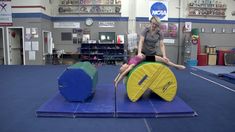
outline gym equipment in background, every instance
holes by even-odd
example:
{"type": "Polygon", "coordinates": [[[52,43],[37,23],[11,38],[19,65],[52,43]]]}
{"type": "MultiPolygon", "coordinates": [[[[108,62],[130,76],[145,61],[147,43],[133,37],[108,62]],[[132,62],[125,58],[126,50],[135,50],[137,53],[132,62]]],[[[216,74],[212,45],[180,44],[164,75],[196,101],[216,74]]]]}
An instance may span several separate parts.
{"type": "Polygon", "coordinates": [[[68,101],[84,101],[93,95],[95,91],[96,86],[98,79],[98,73],[96,69],[91,63],[87,62],[79,62],[67,68],[59,78],[58,80],[58,84],[59,90],[62,96],[68,101]]]}
{"type": "Polygon", "coordinates": [[[227,67],[227,65],[234,66],[235,66],[235,52],[231,52],[229,53],[225,53],[224,56],[224,63],[227,67]]]}
{"type": "Polygon", "coordinates": [[[130,72],[127,79],[126,84],[127,94],[129,98],[132,102],[136,102],[145,92],[148,89],[150,89],[159,96],[166,101],[172,101],[174,98],[176,94],[177,90],[177,81],[173,73],[172,72],[168,67],[161,63],[155,62],[143,62],[140,64],[132,70],[130,72]]]}

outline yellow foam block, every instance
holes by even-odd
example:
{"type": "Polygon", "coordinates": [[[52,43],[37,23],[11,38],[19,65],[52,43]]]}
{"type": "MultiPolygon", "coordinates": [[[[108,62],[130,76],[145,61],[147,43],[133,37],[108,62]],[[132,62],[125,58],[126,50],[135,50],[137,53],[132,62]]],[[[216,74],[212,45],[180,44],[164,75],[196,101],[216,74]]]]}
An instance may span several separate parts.
{"type": "Polygon", "coordinates": [[[151,89],[151,90],[162,98],[167,101],[172,101],[174,98],[176,94],[177,88],[177,82],[175,77],[171,70],[166,66],[160,63],[154,62],[143,62],[131,71],[126,82],[127,92],[129,99],[133,102],[137,101],[144,93],[147,89],[151,89]]]}

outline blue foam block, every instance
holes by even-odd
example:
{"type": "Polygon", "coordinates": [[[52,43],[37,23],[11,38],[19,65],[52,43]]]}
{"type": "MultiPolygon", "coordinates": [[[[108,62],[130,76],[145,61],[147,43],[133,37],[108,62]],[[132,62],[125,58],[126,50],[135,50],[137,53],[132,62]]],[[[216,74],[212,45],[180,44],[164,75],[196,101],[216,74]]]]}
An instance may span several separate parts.
{"type": "Polygon", "coordinates": [[[79,69],[67,68],[63,73],[58,79],[58,82],[59,90],[62,96],[63,96],[69,101],[84,101],[91,96],[93,92],[92,85],[92,80],[90,76],[81,69],[79,69]]]}

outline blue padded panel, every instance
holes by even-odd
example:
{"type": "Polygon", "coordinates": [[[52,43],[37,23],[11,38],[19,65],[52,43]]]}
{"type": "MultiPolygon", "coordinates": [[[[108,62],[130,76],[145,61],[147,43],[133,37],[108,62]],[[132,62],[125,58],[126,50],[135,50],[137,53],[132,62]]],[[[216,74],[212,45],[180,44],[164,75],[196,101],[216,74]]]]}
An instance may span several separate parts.
{"type": "Polygon", "coordinates": [[[117,111],[116,113],[117,117],[167,117],[186,116],[193,116],[197,115],[192,108],[187,105],[183,100],[178,97],[177,97],[171,102],[167,102],[163,100],[155,94],[150,92],[148,92],[141,98],[136,102],[134,103],[130,102],[128,98],[126,96],[126,90],[124,85],[119,85],[117,92],[117,111]]]}
{"type": "Polygon", "coordinates": [[[167,102],[159,98],[153,98],[150,100],[153,105],[155,110],[156,110],[157,116],[158,117],[171,117],[178,116],[176,117],[181,116],[193,116],[197,115],[192,108],[185,103],[182,99],[176,96],[173,101],[169,102],[167,102]]]}
{"type": "Polygon", "coordinates": [[[222,74],[222,76],[230,78],[230,79],[234,79],[235,81],[235,73],[231,73],[227,74],[222,74]]]}
{"type": "Polygon", "coordinates": [[[85,102],[70,102],[64,99],[65,98],[58,93],[39,108],[36,112],[37,116],[46,117],[54,116],[59,117],[113,117],[114,115],[115,108],[114,97],[114,89],[112,84],[107,84],[109,85],[97,85],[96,92],[94,95],[94,97],[89,99],[85,102]]]}
{"type": "Polygon", "coordinates": [[[102,84],[97,85],[96,92],[93,98],[91,98],[85,102],[71,102],[67,101],[58,93],[39,108],[36,112],[37,116],[44,116],[49,117],[53,116],[60,117],[74,117],[72,118],[79,117],[165,117],[188,116],[195,116],[196,114],[183,100],[177,97],[171,102],[167,102],[163,100],[154,93],[146,94],[142,97],[138,101],[134,103],[129,100],[126,94],[126,89],[124,85],[119,85],[118,90],[117,88],[116,104],[115,103],[115,98],[114,93],[115,93],[113,84],[102,84]],[[116,113],[115,110],[115,105],[116,105],[116,113]]]}
{"type": "Polygon", "coordinates": [[[76,117],[113,117],[115,112],[114,113],[115,109],[114,92],[114,88],[112,84],[103,84],[101,85],[97,85],[96,91],[94,97],[90,101],[82,103],[80,105],[76,111],[76,113],[75,111],[76,117]]]}
{"type": "Polygon", "coordinates": [[[76,109],[79,105],[79,103],[72,102],[68,102],[60,93],[58,93],[54,96],[41,106],[40,107],[36,112],[37,116],[54,117],[74,117],[74,114],[73,114],[76,110],[76,109]]]}
{"type": "Polygon", "coordinates": [[[223,79],[234,84],[235,84],[235,73],[227,73],[223,74],[219,74],[220,77],[223,77],[223,79]]]}
{"type": "Polygon", "coordinates": [[[121,85],[121,83],[117,89],[117,99],[116,106],[116,116],[119,117],[155,117],[155,112],[152,105],[149,103],[147,98],[141,98],[136,102],[135,103],[131,102],[127,96],[126,89],[125,85],[121,85]]]}

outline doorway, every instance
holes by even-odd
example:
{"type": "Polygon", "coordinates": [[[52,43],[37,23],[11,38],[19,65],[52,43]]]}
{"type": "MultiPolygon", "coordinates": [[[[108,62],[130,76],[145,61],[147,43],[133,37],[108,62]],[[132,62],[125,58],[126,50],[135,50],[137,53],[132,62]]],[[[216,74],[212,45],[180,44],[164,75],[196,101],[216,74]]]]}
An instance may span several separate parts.
{"type": "Polygon", "coordinates": [[[53,63],[53,59],[56,57],[53,55],[53,46],[52,37],[52,33],[49,31],[44,31],[46,30],[42,31],[43,45],[43,60],[45,64],[51,64],[53,63]]]}
{"type": "Polygon", "coordinates": [[[43,31],[43,55],[52,54],[53,49],[52,40],[52,36],[51,32],[47,31],[43,31]]]}
{"type": "Polygon", "coordinates": [[[23,65],[25,64],[24,45],[24,36],[23,27],[7,27],[7,51],[8,59],[7,64],[12,65],[23,65]]]}
{"type": "Polygon", "coordinates": [[[2,27],[0,27],[0,65],[6,64],[5,63],[5,56],[4,58],[5,54],[5,52],[4,49],[5,49],[4,46],[5,48],[4,41],[4,28],[2,27]]]}

